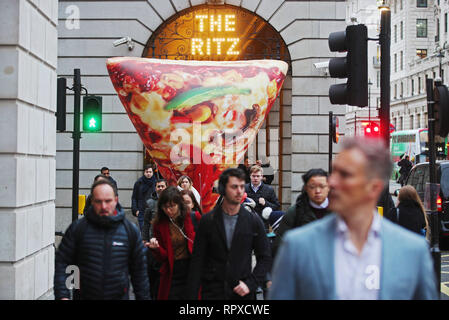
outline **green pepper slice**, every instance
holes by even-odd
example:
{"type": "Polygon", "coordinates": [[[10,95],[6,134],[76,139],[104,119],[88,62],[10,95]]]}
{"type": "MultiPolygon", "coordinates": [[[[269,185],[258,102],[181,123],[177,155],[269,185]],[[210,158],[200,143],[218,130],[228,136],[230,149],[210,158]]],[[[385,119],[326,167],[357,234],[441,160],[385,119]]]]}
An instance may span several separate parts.
{"type": "Polygon", "coordinates": [[[166,105],[164,107],[165,110],[171,110],[180,109],[193,106],[205,101],[224,96],[230,94],[240,94],[249,95],[252,91],[249,89],[244,89],[231,86],[218,86],[216,87],[207,87],[195,88],[183,93],[179,95],[173,99],[166,105]]]}

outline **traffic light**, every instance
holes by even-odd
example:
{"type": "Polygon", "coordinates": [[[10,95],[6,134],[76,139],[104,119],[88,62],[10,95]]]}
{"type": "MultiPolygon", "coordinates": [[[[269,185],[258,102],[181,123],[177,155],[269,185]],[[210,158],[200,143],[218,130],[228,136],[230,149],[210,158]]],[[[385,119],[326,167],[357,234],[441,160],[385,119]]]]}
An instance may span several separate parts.
{"type": "Polygon", "coordinates": [[[338,130],[339,122],[338,118],[335,116],[333,116],[332,119],[332,130],[331,134],[332,136],[332,140],[334,143],[338,143],[339,139],[339,134],[338,130]]]}
{"type": "Polygon", "coordinates": [[[363,107],[368,105],[368,82],[367,43],[367,27],[361,24],[348,26],[345,31],[335,32],[330,34],[328,40],[330,51],[335,52],[343,52],[347,51],[347,56],[334,58],[330,59],[329,64],[329,72],[331,77],[338,78],[347,78],[347,83],[341,84],[331,85],[329,89],[329,97],[332,104],[346,104],[356,106],[363,107]]]}
{"type": "Polygon", "coordinates": [[[97,132],[102,130],[102,96],[97,96],[90,95],[83,97],[83,132],[97,132]]]}
{"type": "Polygon", "coordinates": [[[65,78],[58,78],[57,81],[57,106],[56,119],[57,117],[56,128],[57,130],[63,132],[66,130],[66,95],[67,79],[65,78]]]}
{"type": "Polygon", "coordinates": [[[449,132],[449,93],[448,88],[444,85],[440,83],[438,85],[437,82],[434,91],[434,98],[435,102],[434,107],[435,129],[435,133],[441,137],[446,137],[449,132]]]}
{"type": "Polygon", "coordinates": [[[364,131],[365,138],[366,137],[380,137],[380,128],[379,124],[376,123],[371,121],[372,122],[365,122],[361,124],[364,126],[365,126],[364,131]]]}

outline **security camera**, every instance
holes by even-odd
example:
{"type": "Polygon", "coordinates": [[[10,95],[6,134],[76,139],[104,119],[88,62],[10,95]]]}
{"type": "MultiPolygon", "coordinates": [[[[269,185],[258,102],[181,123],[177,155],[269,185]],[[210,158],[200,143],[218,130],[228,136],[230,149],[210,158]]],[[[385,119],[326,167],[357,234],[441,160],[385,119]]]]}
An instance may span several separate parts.
{"type": "Polygon", "coordinates": [[[327,61],[323,62],[313,63],[315,67],[315,68],[319,69],[328,68],[329,66],[329,61],[327,61]]]}
{"type": "Polygon", "coordinates": [[[124,44],[128,42],[131,42],[131,37],[127,36],[128,37],[124,37],[114,41],[113,43],[114,47],[116,47],[120,45],[124,44]]]}
{"type": "Polygon", "coordinates": [[[127,36],[114,41],[113,43],[114,47],[116,47],[123,44],[127,44],[129,50],[133,50],[134,46],[134,42],[133,42],[131,37],[127,36]]]}

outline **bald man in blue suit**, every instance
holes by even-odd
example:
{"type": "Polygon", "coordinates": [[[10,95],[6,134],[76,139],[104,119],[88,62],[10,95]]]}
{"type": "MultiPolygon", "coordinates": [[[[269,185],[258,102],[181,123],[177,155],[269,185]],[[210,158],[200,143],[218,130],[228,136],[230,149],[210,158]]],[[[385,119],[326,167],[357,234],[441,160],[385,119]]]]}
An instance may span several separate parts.
{"type": "Polygon", "coordinates": [[[331,189],[329,197],[331,209],[334,213],[320,220],[288,232],[284,237],[274,264],[272,284],[269,294],[270,299],[325,300],[335,299],[346,300],[382,300],[438,299],[437,284],[429,248],[425,238],[409,231],[382,218],[375,210],[377,201],[390,175],[392,166],[388,150],[381,141],[372,139],[347,138],[340,153],[333,162],[333,169],[329,182],[331,189]]]}

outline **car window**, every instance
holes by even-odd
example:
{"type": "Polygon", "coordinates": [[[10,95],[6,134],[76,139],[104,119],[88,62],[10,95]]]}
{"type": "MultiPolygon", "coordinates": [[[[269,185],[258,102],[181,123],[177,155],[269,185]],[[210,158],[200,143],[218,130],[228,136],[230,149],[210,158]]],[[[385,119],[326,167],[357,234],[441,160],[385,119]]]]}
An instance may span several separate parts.
{"type": "Polygon", "coordinates": [[[441,177],[440,186],[442,192],[445,198],[449,197],[449,167],[444,167],[446,168],[443,168],[441,177]]]}
{"type": "Polygon", "coordinates": [[[418,178],[417,168],[414,168],[411,172],[409,177],[407,181],[407,184],[412,185],[416,189],[418,181],[419,176],[418,178]]]}
{"type": "Polygon", "coordinates": [[[425,185],[430,182],[430,176],[429,172],[430,174],[429,166],[426,165],[424,169],[424,178],[423,182],[424,188],[425,190],[425,185]]]}
{"type": "Polygon", "coordinates": [[[416,174],[416,183],[414,186],[417,192],[421,199],[422,200],[424,199],[425,185],[425,181],[424,179],[427,167],[428,166],[420,166],[416,168],[415,176],[416,174]]]}

